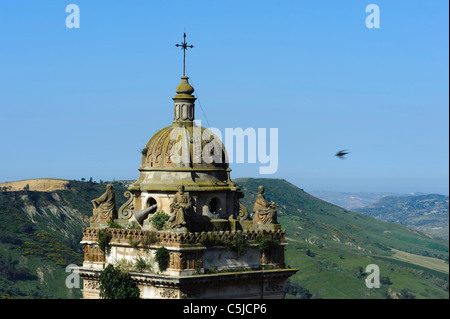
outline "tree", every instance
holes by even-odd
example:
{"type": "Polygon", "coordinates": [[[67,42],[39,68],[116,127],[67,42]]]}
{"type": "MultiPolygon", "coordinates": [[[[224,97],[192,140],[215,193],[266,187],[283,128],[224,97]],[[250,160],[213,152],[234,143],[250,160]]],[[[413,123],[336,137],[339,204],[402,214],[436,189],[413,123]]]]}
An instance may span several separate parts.
{"type": "Polygon", "coordinates": [[[406,290],[407,289],[402,289],[399,295],[399,299],[415,299],[415,295],[414,295],[406,290]]]}
{"type": "Polygon", "coordinates": [[[124,273],[114,267],[114,266],[110,264],[101,272],[99,280],[100,290],[100,297],[106,299],[140,299],[140,291],[137,285],[128,273],[124,273]]]}
{"type": "Polygon", "coordinates": [[[294,296],[299,299],[311,299],[312,295],[309,290],[288,279],[285,283],[284,289],[286,293],[290,294],[294,296]]]}
{"type": "Polygon", "coordinates": [[[384,285],[392,285],[392,283],[389,277],[387,276],[384,276],[380,277],[380,283],[384,285]]]}

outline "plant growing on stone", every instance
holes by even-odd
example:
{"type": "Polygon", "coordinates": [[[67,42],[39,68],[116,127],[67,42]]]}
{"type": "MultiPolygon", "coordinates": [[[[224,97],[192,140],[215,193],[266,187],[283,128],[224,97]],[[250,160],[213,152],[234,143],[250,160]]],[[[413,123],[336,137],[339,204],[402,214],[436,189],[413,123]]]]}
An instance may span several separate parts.
{"type": "Polygon", "coordinates": [[[267,250],[278,245],[278,241],[275,240],[270,237],[263,236],[265,237],[260,237],[257,241],[259,249],[262,250],[267,250]]]}
{"type": "Polygon", "coordinates": [[[107,248],[112,237],[112,235],[105,229],[100,229],[98,232],[98,240],[97,242],[100,249],[104,252],[106,251],[106,247],[107,248]]]}
{"type": "Polygon", "coordinates": [[[237,253],[238,257],[240,257],[244,256],[246,252],[248,247],[248,243],[244,236],[237,236],[234,240],[232,239],[228,241],[225,242],[225,245],[229,251],[230,250],[234,251],[237,253]]]}
{"type": "Polygon", "coordinates": [[[164,213],[162,210],[157,212],[150,218],[152,224],[157,230],[161,230],[163,229],[166,222],[170,217],[168,214],[164,213]]]}
{"type": "Polygon", "coordinates": [[[168,268],[170,259],[170,253],[165,247],[161,247],[157,249],[155,255],[155,259],[158,264],[158,267],[160,271],[161,272],[165,271],[168,268]]]}
{"type": "Polygon", "coordinates": [[[135,269],[140,272],[142,272],[146,270],[151,271],[152,271],[152,264],[151,260],[149,260],[140,256],[139,255],[136,259],[135,264],[135,269]]]}
{"type": "Polygon", "coordinates": [[[146,232],[142,241],[142,245],[147,248],[153,244],[157,243],[158,241],[158,239],[155,233],[153,232],[146,232]]]}
{"type": "Polygon", "coordinates": [[[109,264],[101,273],[99,279],[100,297],[104,299],[139,299],[140,295],[140,291],[136,283],[134,282],[129,274],[121,272],[119,269],[115,269],[113,265],[109,264]]]}

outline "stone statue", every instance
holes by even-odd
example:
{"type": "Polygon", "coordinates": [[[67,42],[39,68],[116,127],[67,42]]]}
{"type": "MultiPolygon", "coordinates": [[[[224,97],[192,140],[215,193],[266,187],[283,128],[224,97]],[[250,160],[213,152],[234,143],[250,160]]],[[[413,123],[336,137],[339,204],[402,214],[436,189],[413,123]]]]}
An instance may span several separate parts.
{"type": "Polygon", "coordinates": [[[98,198],[91,201],[94,207],[93,212],[93,216],[90,221],[93,223],[103,224],[110,220],[117,219],[117,213],[115,199],[115,195],[112,184],[108,184],[106,187],[106,191],[103,195],[98,198]]]}
{"type": "Polygon", "coordinates": [[[253,222],[257,224],[278,224],[277,219],[277,212],[276,207],[278,206],[274,202],[270,203],[266,201],[264,194],[264,186],[258,186],[258,193],[253,209],[253,222]]]}
{"type": "Polygon", "coordinates": [[[170,204],[170,217],[168,221],[172,228],[181,228],[187,226],[187,218],[189,214],[189,210],[193,207],[192,206],[191,198],[188,193],[185,193],[185,189],[183,185],[178,186],[178,191],[175,195],[170,204]]]}

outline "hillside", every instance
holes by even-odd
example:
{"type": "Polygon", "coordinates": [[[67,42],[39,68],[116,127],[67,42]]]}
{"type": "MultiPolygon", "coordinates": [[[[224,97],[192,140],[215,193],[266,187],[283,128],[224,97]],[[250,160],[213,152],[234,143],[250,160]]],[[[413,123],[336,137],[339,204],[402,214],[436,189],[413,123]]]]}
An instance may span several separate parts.
{"type": "Polygon", "coordinates": [[[272,179],[258,179],[246,178],[233,180],[242,188],[246,196],[242,201],[251,211],[259,185],[264,185],[267,199],[279,204],[279,221],[286,230],[289,243],[286,254],[287,265],[300,270],[290,281],[310,292],[312,296],[322,298],[397,298],[403,290],[405,297],[408,292],[419,298],[448,298],[448,241],[436,239],[398,224],[384,222],[363,214],[347,210],[316,198],[284,180],[272,179]],[[364,270],[368,264],[378,264],[385,282],[392,282],[377,289],[368,289],[364,282],[365,275],[364,270]],[[421,263],[425,257],[432,257],[430,264],[421,263]],[[408,253],[408,255],[399,255],[397,251],[408,253]]]}
{"type": "MultiPolygon", "coordinates": [[[[350,211],[318,199],[284,180],[272,179],[235,179],[246,195],[242,202],[251,210],[259,185],[266,186],[266,197],[279,205],[279,221],[287,232],[288,245],[286,253],[286,264],[299,270],[286,287],[288,298],[393,298],[414,296],[418,298],[448,298],[448,241],[436,239],[398,224],[388,223],[360,213],[350,211]],[[369,289],[364,285],[365,267],[370,264],[379,264],[384,285],[378,289],[369,289]]],[[[91,200],[101,195],[106,190],[103,183],[70,181],[69,189],[48,192],[22,191],[0,192],[0,296],[19,298],[80,298],[80,289],[69,289],[65,287],[66,272],[65,267],[69,264],[82,264],[82,252],[79,244],[82,228],[86,226],[92,210],[91,200]]],[[[126,200],[121,194],[127,189],[120,183],[115,183],[116,203],[118,207],[126,200]]]]}
{"type": "Polygon", "coordinates": [[[44,178],[39,179],[32,179],[19,181],[9,182],[0,183],[0,191],[4,192],[9,191],[20,191],[24,190],[45,192],[68,189],[70,187],[70,183],[68,180],[56,179],[44,178]]]}
{"type": "MultiPolygon", "coordinates": [[[[89,218],[92,214],[92,208],[90,200],[99,196],[105,191],[105,185],[97,183],[70,181],[68,189],[47,192],[35,191],[16,191],[0,192],[0,297],[27,298],[81,298],[81,293],[79,289],[69,289],[64,286],[67,275],[65,267],[70,264],[81,265],[83,258],[80,242],[82,235],[82,228],[88,225],[89,218]]],[[[118,206],[126,200],[120,196],[126,190],[119,184],[115,184],[118,206]]]]}
{"type": "Polygon", "coordinates": [[[403,196],[405,195],[391,193],[369,192],[336,192],[320,190],[315,190],[308,193],[320,199],[344,208],[349,210],[353,210],[367,206],[372,205],[383,197],[388,196],[403,196]]]}
{"type": "Polygon", "coordinates": [[[355,209],[357,211],[384,221],[399,223],[414,229],[436,236],[442,237],[448,239],[449,233],[449,197],[444,195],[432,194],[427,195],[422,195],[402,197],[396,197],[392,196],[384,197],[375,203],[366,207],[355,209]]]}

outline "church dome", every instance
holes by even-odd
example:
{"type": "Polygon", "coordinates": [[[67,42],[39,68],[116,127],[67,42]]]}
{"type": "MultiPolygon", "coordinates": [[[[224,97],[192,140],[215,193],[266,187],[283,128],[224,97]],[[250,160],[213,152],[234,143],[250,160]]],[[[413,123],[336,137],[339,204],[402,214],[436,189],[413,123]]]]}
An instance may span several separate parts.
{"type": "Polygon", "coordinates": [[[142,153],[141,166],[148,169],[174,168],[209,169],[228,169],[228,161],[225,147],[218,137],[209,130],[200,126],[182,124],[178,125],[174,124],[162,129],[152,136],[146,145],[142,153]]]}
{"type": "Polygon", "coordinates": [[[188,77],[183,76],[180,83],[176,89],[176,95],[172,98],[174,102],[174,119],[172,124],[160,130],[151,137],[142,151],[139,179],[130,187],[131,190],[150,191],[176,191],[178,185],[185,185],[189,191],[197,190],[208,191],[236,191],[236,185],[230,181],[230,171],[226,149],[220,139],[210,130],[195,124],[194,120],[195,98],[192,94],[195,89],[188,83],[188,77]]]}

